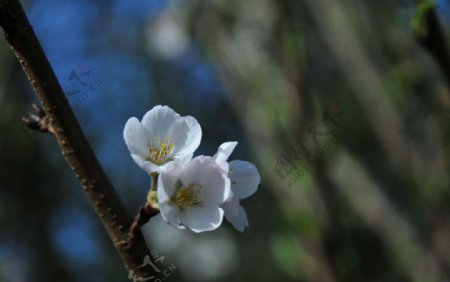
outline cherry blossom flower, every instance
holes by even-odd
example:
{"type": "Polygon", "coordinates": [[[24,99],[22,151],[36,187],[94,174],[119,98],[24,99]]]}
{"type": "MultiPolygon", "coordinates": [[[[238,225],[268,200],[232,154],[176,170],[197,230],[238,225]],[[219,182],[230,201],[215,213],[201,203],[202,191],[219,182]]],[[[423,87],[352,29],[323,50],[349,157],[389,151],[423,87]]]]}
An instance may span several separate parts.
{"type": "Polygon", "coordinates": [[[183,117],[167,106],[158,105],[146,113],[140,122],[136,117],[130,118],[127,122],[124,129],[124,139],[134,161],[143,169],[149,173],[156,172],[158,173],[168,168],[172,165],[174,160],[188,162],[192,157],[194,152],[198,147],[200,143],[202,135],[201,127],[195,118],[190,116],[183,117]]]}
{"type": "Polygon", "coordinates": [[[231,190],[229,196],[221,206],[224,210],[226,219],[239,231],[242,232],[249,225],[247,215],[245,209],[240,204],[240,200],[250,196],[256,192],[260,181],[260,176],[256,167],[252,163],[239,160],[228,162],[227,161],[237,144],[237,142],[224,142],[219,148],[217,153],[213,157],[217,164],[228,174],[231,181],[231,190]]]}
{"type": "Polygon", "coordinates": [[[189,162],[181,165],[177,162],[169,169],[161,172],[158,182],[157,194],[159,208],[163,219],[168,223],[180,229],[187,228],[197,233],[217,229],[221,224],[223,219],[224,211],[221,206],[228,197],[230,193],[230,181],[227,174],[215,161],[212,157],[204,156],[200,156],[193,159],[189,162]]]}

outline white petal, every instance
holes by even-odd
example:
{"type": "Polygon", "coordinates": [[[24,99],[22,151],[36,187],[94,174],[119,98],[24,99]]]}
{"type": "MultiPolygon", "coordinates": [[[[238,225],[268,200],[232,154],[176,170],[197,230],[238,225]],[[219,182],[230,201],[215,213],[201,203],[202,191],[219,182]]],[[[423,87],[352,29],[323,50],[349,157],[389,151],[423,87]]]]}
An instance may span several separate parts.
{"type": "Polygon", "coordinates": [[[217,166],[212,158],[208,156],[197,156],[186,164],[183,168],[183,170],[180,174],[180,178],[185,186],[192,183],[201,184],[196,182],[204,177],[206,174],[205,169],[209,169],[210,166],[217,167],[217,166]]]}
{"type": "Polygon", "coordinates": [[[200,126],[196,119],[190,116],[186,116],[181,118],[174,123],[168,132],[168,136],[170,139],[171,143],[175,144],[174,152],[172,154],[173,158],[181,157],[187,155],[193,154],[198,147],[200,143],[202,135],[201,127],[200,126]]]}
{"type": "Polygon", "coordinates": [[[158,203],[160,211],[162,217],[166,222],[179,229],[183,229],[181,222],[181,212],[179,208],[171,201],[172,196],[176,193],[177,189],[177,184],[180,171],[179,167],[175,165],[170,169],[166,171],[161,172],[158,179],[158,185],[157,189],[158,203]]]}
{"type": "Polygon", "coordinates": [[[188,185],[194,183],[196,183],[197,179],[201,178],[203,167],[202,160],[203,156],[199,156],[186,163],[182,171],[180,174],[180,179],[183,185],[188,185]]]}
{"type": "Polygon", "coordinates": [[[183,185],[196,184],[201,186],[200,192],[204,203],[211,205],[215,205],[219,206],[221,204],[228,198],[230,191],[230,181],[226,174],[215,162],[210,156],[198,156],[191,161],[184,169],[180,176],[183,185]]]}
{"type": "Polygon", "coordinates": [[[176,164],[174,161],[169,161],[171,162],[168,162],[162,165],[158,166],[155,167],[158,169],[153,171],[160,173],[164,172],[173,168],[176,164]]]}
{"type": "Polygon", "coordinates": [[[170,202],[171,197],[177,192],[178,185],[179,180],[179,176],[181,172],[181,168],[175,164],[169,169],[161,172],[158,179],[158,185],[157,189],[158,201],[159,203],[170,202]]]}
{"type": "Polygon", "coordinates": [[[150,173],[155,172],[160,173],[169,169],[173,167],[175,163],[174,162],[170,162],[166,163],[163,165],[157,165],[149,161],[145,160],[143,160],[140,156],[133,154],[131,155],[136,164],[146,171],[146,172],[150,174],[150,173]]]}
{"type": "Polygon", "coordinates": [[[218,168],[222,171],[218,166],[214,173],[211,173],[205,176],[205,177],[200,184],[204,188],[200,191],[203,198],[203,202],[207,204],[214,205],[221,205],[229,196],[231,190],[230,187],[230,180],[225,173],[216,173],[218,168]]]}
{"type": "Polygon", "coordinates": [[[226,219],[231,223],[232,223],[235,228],[236,229],[241,232],[243,232],[245,228],[249,226],[247,215],[245,211],[242,206],[239,206],[239,210],[238,215],[233,217],[229,215],[225,214],[226,219]]]}
{"type": "Polygon", "coordinates": [[[180,217],[181,219],[181,213],[178,207],[169,202],[164,202],[166,203],[159,203],[160,213],[164,221],[175,227],[179,229],[184,229],[184,227],[181,222],[180,217]]]}
{"type": "Polygon", "coordinates": [[[260,176],[256,167],[251,163],[244,161],[236,160],[229,163],[230,167],[230,172],[231,188],[235,196],[239,198],[239,199],[243,199],[251,195],[257,191],[258,186],[260,182],[260,176]]]}
{"type": "Polygon", "coordinates": [[[238,216],[240,204],[239,205],[239,200],[238,198],[234,196],[232,192],[230,192],[230,196],[227,199],[221,206],[223,208],[226,217],[232,217],[230,218],[236,217],[238,216]]]}
{"type": "Polygon", "coordinates": [[[185,166],[192,160],[193,154],[188,154],[190,155],[186,155],[182,157],[180,157],[176,159],[175,158],[175,163],[176,162],[178,166],[183,167],[185,166]]]}
{"type": "Polygon", "coordinates": [[[202,165],[198,171],[200,172],[197,176],[196,183],[202,186],[201,193],[203,198],[203,202],[209,205],[221,205],[229,197],[231,189],[230,188],[230,180],[226,172],[221,169],[211,157],[207,156],[200,156],[196,158],[202,165]]]}
{"type": "Polygon", "coordinates": [[[124,136],[125,142],[131,154],[139,155],[142,159],[146,159],[148,147],[147,149],[149,135],[147,131],[139,121],[137,118],[133,117],[126,122],[124,130],[124,136]]]}
{"type": "Polygon", "coordinates": [[[229,171],[229,162],[228,164],[227,159],[228,157],[222,152],[218,152],[212,157],[216,159],[217,166],[218,164],[222,169],[224,172],[228,173],[229,171]]]}
{"type": "Polygon", "coordinates": [[[142,124],[153,138],[160,138],[161,140],[168,137],[168,133],[171,128],[180,117],[180,115],[170,108],[171,107],[158,105],[153,108],[145,114],[142,120],[142,124]]]}
{"type": "Polygon", "coordinates": [[[143,159],[142,158],[140,155],[132,154],[131,155],[131,156],[137,165],[143,169],[148,173],[150,173],[154,171],[157,172],[159,172],[160,168],[156,165],[150,162],[143,159]]]}
{"type": "Polygon", "coordinates": [[[184,226],[189,229],[197,233],[201,232],[214,230],[220,226],[223,220],[224,211],[220,208],[216,206],[211,206],[203,205],[189,208],[183,211],[181,217],[181,221],[184,226]]]}
{"type": "Polygon", "coordinates": [[[236,146],[237,146],[238,142],[234,141],[232,142],[226,142],[220,145],[218,151],[213,157],[220,166],[224,161],[225,163],[233,151],[236,146]]]}

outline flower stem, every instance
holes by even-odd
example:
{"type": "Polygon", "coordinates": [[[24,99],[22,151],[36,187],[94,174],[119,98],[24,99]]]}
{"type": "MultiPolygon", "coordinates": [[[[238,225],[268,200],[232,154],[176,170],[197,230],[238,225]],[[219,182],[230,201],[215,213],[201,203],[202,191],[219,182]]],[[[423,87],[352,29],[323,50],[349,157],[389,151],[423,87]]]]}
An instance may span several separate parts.
{"type": "Polygon", "coordinates": [[[158,178],[159,174],[157,172],[153,172],[149,175],[152,177],[152,181],[150,189],[150,191],[156,191],[157,186],[158,182],[158,178]]]}

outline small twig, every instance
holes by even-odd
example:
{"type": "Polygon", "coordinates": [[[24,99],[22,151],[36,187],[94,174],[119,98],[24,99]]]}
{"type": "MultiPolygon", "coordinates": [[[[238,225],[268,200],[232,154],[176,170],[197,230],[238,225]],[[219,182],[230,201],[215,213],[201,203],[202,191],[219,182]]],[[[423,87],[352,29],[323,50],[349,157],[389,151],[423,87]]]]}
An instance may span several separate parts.
{"type": "Polygon", "coordinates": [[[146,203],[146,204],[140,207],[139,211],[132,224],[129,231],[128,236],[128,240],[129,248],[131,248],[134,242],[135,237],[138,232],[139,232],[141,226],[142,226],[148,222],[151,218],[155,216],[159,213],[159,209],[154,208],[148,203],[146,203]]]}
{"type": "Polygon", "coordinates": [[[36,104],[32,104],[33,109],[35,113],[30,113],[29,112],[28,117],[23,117],[22,120],[26,126],[30,128],[31,129],[46,133],[50,133],[50,134],[54,135],[54,131],[51,125],[50,120],[43,109],[37,105],[36,104]]]}
{"type": "Polygon", "coordinates": [[[138,213],[130,227],[128,235],[128,246],[131,248],[134,243],[135,236],[139,231],[141,226],[147,223],[151,218],[155,216],[159,213],[159,209],[156,197],[156,191],[158,183],[158,178],[159,174],[153,171],[150,175],[152,179],[151,185],[148,193],[147,200],[146,204],[140,207],[140,209],[138,213]]]}

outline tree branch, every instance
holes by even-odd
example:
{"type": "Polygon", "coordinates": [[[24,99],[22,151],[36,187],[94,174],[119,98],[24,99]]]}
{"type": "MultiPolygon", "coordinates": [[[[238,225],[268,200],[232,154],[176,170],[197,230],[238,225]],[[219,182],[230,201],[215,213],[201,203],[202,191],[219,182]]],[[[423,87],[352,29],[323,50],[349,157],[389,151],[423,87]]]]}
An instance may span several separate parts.
{"type": "Polygon", "coordinates": [[[120,256],[126,268],[139,276],[156,275],[139,267],[145,256],[149,253],[141,232],[136,229],[134,233],[133,244],[129,244],[128,234],[132,221],[115,192],[113,187],[95,156],[81,129],[57,79],[35,34],[19,1],[15,0],[0,0],[0,25],[3,29],[7,40],[20,63],[43,107],[48,122],[47,127],[53,134],[59,145],[63,156],[81,183],[120,256]]]}

